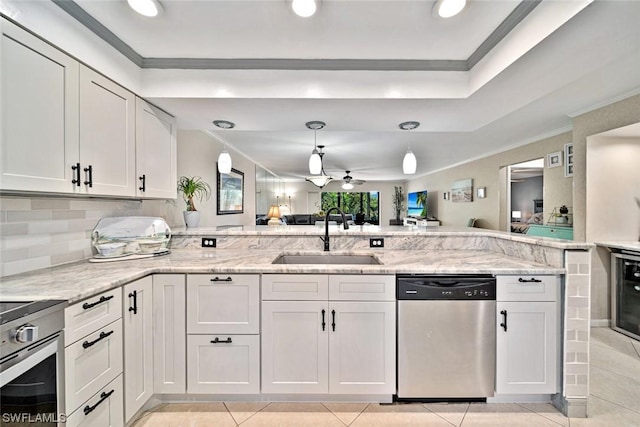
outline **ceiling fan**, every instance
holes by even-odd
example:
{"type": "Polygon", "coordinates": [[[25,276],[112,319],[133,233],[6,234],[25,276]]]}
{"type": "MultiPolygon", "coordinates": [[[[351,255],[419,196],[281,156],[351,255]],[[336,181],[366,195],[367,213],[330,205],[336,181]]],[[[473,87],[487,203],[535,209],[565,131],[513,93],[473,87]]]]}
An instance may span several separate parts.
{"type": "Polygon", "coordinates": [[[347,175],[343,177],[343,181],[342,188],[345,189],[352,189],[354,185],[361,185],[366,181],[354,179],[351,175],[350,177],[350,171],[346,170],[347,175]]]}

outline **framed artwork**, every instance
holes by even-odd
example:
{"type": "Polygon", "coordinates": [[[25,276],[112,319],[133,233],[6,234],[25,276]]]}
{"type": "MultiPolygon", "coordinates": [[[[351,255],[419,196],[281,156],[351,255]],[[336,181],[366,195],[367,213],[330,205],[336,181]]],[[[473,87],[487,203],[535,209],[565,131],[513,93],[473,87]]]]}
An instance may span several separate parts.
{"type": "Polygon", "coordinates": [[[462,179],[454,182],[451,191],[451,198],[452,202],[473,202],[473,179],[462,179]]]}
{"type": "Polygon", "coordinates": [[[548,154],[547,159],[547,166],[550,168],[558,167],[562,166],[562,151],[552,153],[548,154]]]}
{"type": "Polygon", "coordinates": [[[230,173],[228,174],[217,172],[217,213],[218,215],[243,213],[243,209],[244,205],[243,201],[244,197],[244,173],[232,168],[230,173]]]}
{"type": "Polygon", "coordinates": [[[573,175],[573,165],[574,167],[573,160],[574,156],[573,151],[573,143],[567,143],[569,144],[565,144],[564,148],[565,160],[565,177],[572,177],[573,175]]]}
{"type": "Polygon", "coordinates": [[[486,196],[486,187],[480,187],[478,188],[477,189],[477,198],[480,199],[485,198],[486,196]]]}

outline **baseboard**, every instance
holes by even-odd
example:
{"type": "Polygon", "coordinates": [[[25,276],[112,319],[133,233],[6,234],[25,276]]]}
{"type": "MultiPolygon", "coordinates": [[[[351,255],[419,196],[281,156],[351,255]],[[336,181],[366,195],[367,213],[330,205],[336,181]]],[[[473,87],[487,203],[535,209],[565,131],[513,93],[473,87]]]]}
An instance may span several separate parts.
{"type": "Polygon", "coordinates": [[[590,324],[591,327],[609,327],[611,326],[611,322],[610,319],[591,319],[590,324]]]}
{"type": "Polygon", "coordinates": [[[552,404],[566,416],[569,418],[587,418],[587,398],[568,398],[564,397],[559,394],[555,394],[552,399],[552,404]]]}

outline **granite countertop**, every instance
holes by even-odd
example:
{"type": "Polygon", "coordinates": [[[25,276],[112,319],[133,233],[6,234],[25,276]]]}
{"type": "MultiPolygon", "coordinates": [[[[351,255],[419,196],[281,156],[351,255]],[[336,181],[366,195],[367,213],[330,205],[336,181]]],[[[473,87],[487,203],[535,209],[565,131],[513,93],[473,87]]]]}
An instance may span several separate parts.
{"type": "Polygon", "coordinates": [[[614,249],[627,250],[636,252],[640,252],[640,242],[636,241],[611,241],[607,242],[596,242],[596,245],[610,248],[614,249]]]}
{"type": "MultiPolygon", "coordinates": [[[[348,251],[354,254],[374,254],[383,265],[274,265],[270,263],[283,251],[220,249],[189,250],[175,249],[168,255],[153,258],[97,263],[84,261],[3,278],[0,287],[0,299],[44,299],[48,298],[63,299],[73,303],[153,273],[309,273],[362,274],[404,274],[408,273],[427,274],[463,273],[506,274],[564,274],[564,270],[491,252],[468,250],[413,251],[409,250],[397,251],[378,249],[367,251],[348,251]]],[[[320,252],[284,251],[288,254],[317,254],[320,252]]],[[[332,255],[348,252],[331,251],[332,255]]]]}

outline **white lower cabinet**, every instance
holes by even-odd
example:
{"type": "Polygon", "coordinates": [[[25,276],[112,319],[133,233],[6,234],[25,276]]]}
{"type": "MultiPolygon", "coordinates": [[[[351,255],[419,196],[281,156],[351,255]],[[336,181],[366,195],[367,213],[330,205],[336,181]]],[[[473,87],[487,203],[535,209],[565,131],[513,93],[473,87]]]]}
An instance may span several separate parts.
{"type": "Polygon", "coordinates": [[[73,413],[69,415],[66,421],[66,427],[120,427],[124,425],[123,418],[123,380],[121,374],[116,379],[100,390],[73,413]]]}
{"type": "Polygon", "coordinates": [[[235,394],[258,394],[260,390],[260,344],[258,335],[189,335],[187,341],[187,349],[188,359],[187,363],[188,393],[235,394]]]}
{"type": "Polygon", "coordinates": [[[324,301],[264,301],[262,305],[262,393],[308,393],[315,394],[328,393],[328,333],[330,326],[328,303],[324,301]]]}
{"type": "Polygon", "coordinates": [[[153,334],[152,329],[153,281],[151,275],[128,284],[123,287],[123,318],[124,340],[124,376],[125,422],[131,419],[135,414],[153,394],[153,334]]]}
{"type": "Polygon", "coordinates": [[[106,385],[123,372],[122,320],[120,319],[88,335],[82,339],[65,348],[65,398],[66,412],[71,413],[83,403],[93,396],[106,385]]]}
{"type": "Polygon", "coordinates": [[[395,390],[395,381],[396,359],[395,302],[330,302],[330,309],[332,317],[332,327],[329,332],[329,389],[332,394],[393,394],[395,390]],[[334,310],[335,312],[335,330],[333,326],[334,310]]]}
{"type": "Polygon", "coordinates": [[[560,280],[558,276],[543,276],[535,277],[499,276],[497,284],[496,367],[496,394],[550,394],[557,393],[559,389],[559,339],[560,335],[559,310],[559,302],[560,280]]]}
{"type": "Polygon", "coordinates": [[[186,311],[185,300],[186,278],[185,274],[155,274],[153,278],[153,336],[154,358],[153,364],[154,374],[154,393],[186,393],[186,311]]]}
{"type": "Polygon", "coordinates": [[[259,394],[260,387],[260,276],[256,274],[187,274],[186,306],[187,354],[186,387],[187,393],[233,394],[259,394]]]}
{"type": "MultiPolygon", "coordinates": [[[[379,276],[359,276],[356,281],[347,276],[329,275],[329,289],[324,301],[267,301],[263,293],[262,312],[262,393],[351,394],[389,395],[395,394],[396,337],[394,296],[380,297],[378,291],[373,298],[380,299],[388,298],[392,301],[328,301],[329,294],[338,295],[337,291],[332,293],[331,288],[348,282],[356,284],[347,299],[353,299],[358,293],[363,300],[368,297],[367,282],[368,278],[374,283],[379,283],[379,276]]],[[[291,280],[295,279],[296,275],[292,275],[291,280]]]]}

